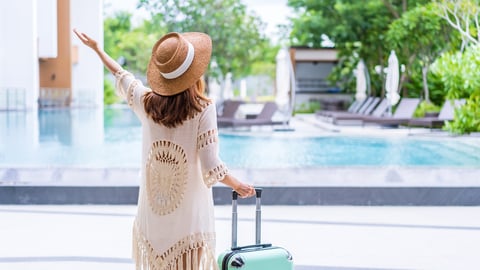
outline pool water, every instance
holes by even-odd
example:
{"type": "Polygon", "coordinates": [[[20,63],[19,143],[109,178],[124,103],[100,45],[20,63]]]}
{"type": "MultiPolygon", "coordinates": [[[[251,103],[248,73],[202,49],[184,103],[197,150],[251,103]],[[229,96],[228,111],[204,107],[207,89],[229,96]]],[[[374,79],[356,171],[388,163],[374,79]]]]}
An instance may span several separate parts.
{"type": "Polygon", "coordinates": [[[398,138],[374,138],[333,136],[314,138],[273,139],[269,138],[244,138],[237,136],[222,136],[221,152],[225,158],[233,164],[242,164],[242,167],[256,168],[261,167],[277,168],[294,167],[341,166],[383,166],[387,165],[410,166],[480,166],[480,148],[473,148],[469,145],[464,145],[459,142],[433,141],[398,138]]]}
{"type": "MultiPolygon", "coordinates": [[[[67,166],[90,167],[140,167],[141,129],[139,122],[129,110],[124,108],[109,108],[102,111],[83,109],[59,110],[44,110],[37,113],[27,112],[0,112],[0,167],[50,167],[67,166]]],[[[385,138],[333,136],[296,138],[269,136],[245,136],[228,134],[220,134],[220,157],[232,168],[295,168],[333,166],[467,166],[480,167],[480,142],[466,142],[455,138],[425,139],[407,137],[385,138]]]]}

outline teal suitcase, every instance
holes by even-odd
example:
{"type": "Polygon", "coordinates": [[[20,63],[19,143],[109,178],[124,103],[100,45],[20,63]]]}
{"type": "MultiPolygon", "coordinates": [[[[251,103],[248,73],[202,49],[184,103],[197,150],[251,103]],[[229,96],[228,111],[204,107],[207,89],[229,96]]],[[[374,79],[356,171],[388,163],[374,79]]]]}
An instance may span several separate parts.
{"type": "Polygon", "coordinates": [[[256,230],[255,245],[244,246],[238,247],[237,244],[237,203],[238,195],[234,190],[232,193],[232,245],[231,249],[220,254],[217,261],[219,269],[224,270],[238,269],[245,270],[293,270],[294,268],[292,256],[286,249],[268,244],[261,244],[261,199],[262,189],[256,187],[256,215],[255,222],[256,230]]]}

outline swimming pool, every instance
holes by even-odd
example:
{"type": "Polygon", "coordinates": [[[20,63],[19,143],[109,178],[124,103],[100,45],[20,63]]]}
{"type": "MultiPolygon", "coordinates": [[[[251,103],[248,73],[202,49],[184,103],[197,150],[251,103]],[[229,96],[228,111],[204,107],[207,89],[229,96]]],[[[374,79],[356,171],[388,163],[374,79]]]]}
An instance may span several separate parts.
{"type": "MultiPolygon", "coordinates": [[[[102,111],[89,109],[43,110],[37,113],[27,112],[0,112],[0,167],[55,167],[68,166],[101,168],[118,167],[140,167],[141,129],[139,122],[129,110],[124,108],[109,108],[102,111]]],[[[335,166],[402,166],[427,167],[431,166],[480,167],[480,142],[466,142],[453,138],[425,139],[408,137],[394,138],[334,136],[289,138],[285,136],[246,136],[231,134],[220,134],[220,156],[232,168],[270,169],[275,168],[297,168],[335,166]]]]}

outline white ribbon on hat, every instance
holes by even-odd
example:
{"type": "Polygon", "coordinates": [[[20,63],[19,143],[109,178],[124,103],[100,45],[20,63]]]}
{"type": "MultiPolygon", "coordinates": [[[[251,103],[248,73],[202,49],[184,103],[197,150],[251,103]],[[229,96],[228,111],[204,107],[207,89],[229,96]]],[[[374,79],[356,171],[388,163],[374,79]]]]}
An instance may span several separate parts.
{"type": "Polygon", "coordinates": [[[184,61],[178,68],[173,71],[168,73],[164,73],[160,72],[163,77],[167,79],[174,79],[179,77],[183,74],[185,73],[192,63],[194,58],[194,49],[193,45],[189,42],[187,40],[188,46],[188,50],[187,55],[184,61]]]}

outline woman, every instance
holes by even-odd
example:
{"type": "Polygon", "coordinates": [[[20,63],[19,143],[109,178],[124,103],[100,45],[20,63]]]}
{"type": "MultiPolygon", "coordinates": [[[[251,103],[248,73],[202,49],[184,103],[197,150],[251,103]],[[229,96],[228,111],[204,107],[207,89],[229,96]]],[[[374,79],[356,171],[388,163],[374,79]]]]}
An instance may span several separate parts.
{"type": "Polygon", "coordinates": [[[251,197],[254,193],[254,188],[238,180],[229,173],[227,168],[218,156],[218,140],[215,105],[204,96],[204,82],[202,77],[209,64],[212,48],[211,38],[203,33],[170,33],[159,39],[153,47],[152,54],[147,70],[148,88],[126,71],[98,46],[97,42],[85,34],[74,29],[74,32],[82,42],[95,51],[105,66],[116,78],[116,88],[119,95],[123,97],[142,123],[143,142],[141,178],[138,203],[138,210],[133,227],[133,255],[137,269],[217,269],[215,258],[215,237],[213,203],[211,187],[219,181],[235,190],[243,197],[251,197]]]}

